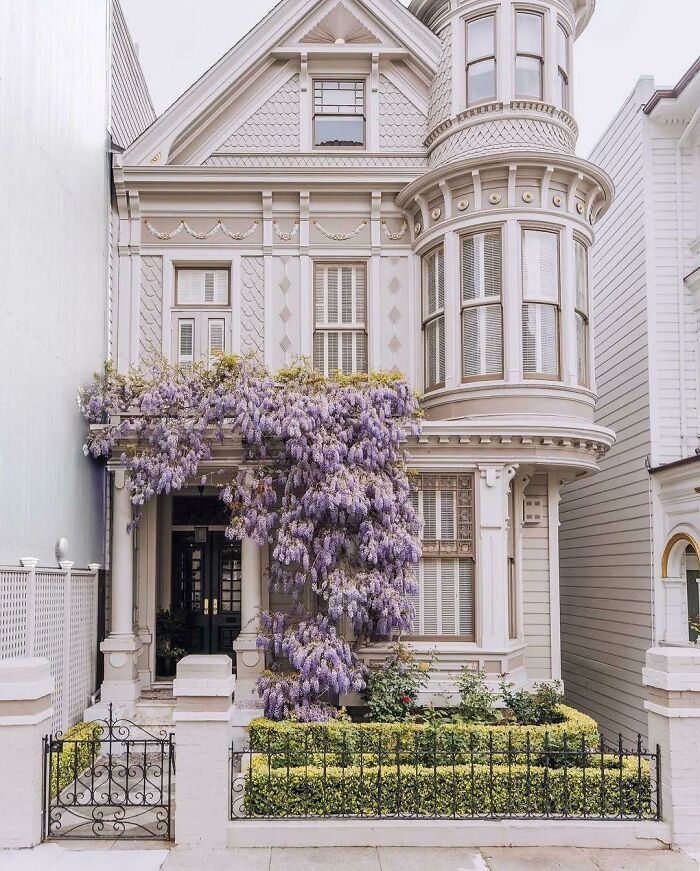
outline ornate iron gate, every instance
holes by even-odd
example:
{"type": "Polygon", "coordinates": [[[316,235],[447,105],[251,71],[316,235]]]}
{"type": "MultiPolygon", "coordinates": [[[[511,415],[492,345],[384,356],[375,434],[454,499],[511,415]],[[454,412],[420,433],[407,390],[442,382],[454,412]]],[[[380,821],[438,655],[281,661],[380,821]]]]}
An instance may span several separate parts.
{"type": "Polygon", "coordinates": [[[76,726],[64,735],[52,735],[44,737],[44,799],[43,810],[45,838],[85,839],[89,838],[170,840],[173,836],[172,815],[173,775],[175,771],[175,746],[172,733],[161,731],[155,734],[132,722],[118,718],[110,704],[107,720],[76,726]]]}

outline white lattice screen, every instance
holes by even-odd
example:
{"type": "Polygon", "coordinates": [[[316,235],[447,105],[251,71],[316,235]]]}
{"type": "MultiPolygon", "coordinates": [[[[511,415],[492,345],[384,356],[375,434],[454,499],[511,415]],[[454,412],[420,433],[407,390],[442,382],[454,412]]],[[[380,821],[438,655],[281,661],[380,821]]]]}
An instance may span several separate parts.
{"type": "Polygon", "coordinates": [[[54,715],[52,723],[53,732],[62,731],[81,719],[95,688],[97,637],[97,604],[98,590],[96,573],[69,569],[49,570],[29,568],[9,569],[0,568],[0,659],[22,656],[34,656],[48,659],[55,684],[53,697],[54,715]]]}

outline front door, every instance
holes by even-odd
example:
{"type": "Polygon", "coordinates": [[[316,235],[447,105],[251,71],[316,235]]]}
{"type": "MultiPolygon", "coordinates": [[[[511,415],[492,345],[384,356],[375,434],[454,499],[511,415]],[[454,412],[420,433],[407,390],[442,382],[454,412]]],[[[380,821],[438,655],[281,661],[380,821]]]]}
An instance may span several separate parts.
{"type": "Polygon", "coordinates": [[[173,580],[172,601],[175,606],[183,609],[186,615],[188,629],[186,649],[191,654],[213,654],[224,653],[234,658],[232,646],[241,629],[241,543],[228,541],[222,531],[173,532],[173,580]]]}

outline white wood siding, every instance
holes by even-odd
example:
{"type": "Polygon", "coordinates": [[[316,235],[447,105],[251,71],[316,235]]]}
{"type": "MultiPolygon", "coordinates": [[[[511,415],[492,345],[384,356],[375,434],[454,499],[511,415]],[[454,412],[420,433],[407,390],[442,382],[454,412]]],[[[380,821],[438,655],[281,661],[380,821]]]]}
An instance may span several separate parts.
{"type": "Polygon", "coordinates": [[[618,442],[601,463],[601,473],[564,487],[561,508],[560,565],[563,674],[569,701],[597,718],[608,735],[623,731],[628,737],[647,731],[641,673],[646,651],[651,643],[650,514],[649,477],[644,463],[651,450],[649,390],[649,355],[647,334],[646,243],[643,107],[651,92],[651,82],[642,79],[590,157],[613,177],[617,191],[616,202],[598,229],[598,242],[593,252],[593,292],[597,384],[600,397],[596,417],[597,422],[616,431],[618,442]]]}
{"type": "Polygon", "coordinates": [[[156,118],[146,82],[118,0],[112,0],[112,25],[111,110],[110,130],[114,143],[122,148],[128,147],[156,118]]]}
{"type": "Polygon", "coordinates": [[[537,525],[523,526],[522,534],[523,631],[526,644],[525,663],[529,679],[547,679],[552,677],[551,657],[550,596],[548,497],[548,480],[546,474],[538,474],[530,482],[525,492],[526,498],[536,498],[542,500],[542,519],[537,525]]]}

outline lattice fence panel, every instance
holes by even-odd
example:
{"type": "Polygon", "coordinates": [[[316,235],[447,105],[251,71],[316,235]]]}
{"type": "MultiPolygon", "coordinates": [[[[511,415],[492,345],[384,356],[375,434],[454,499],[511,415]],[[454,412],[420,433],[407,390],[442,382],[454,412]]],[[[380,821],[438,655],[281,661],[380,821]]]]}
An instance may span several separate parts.
{"type": "Polygon", "coordinates": [[[60,731],[67,727],[66,705],[64,679],[64,634],[66,630],[64,617],[66,580],[65,574],[52,572],[36,571],[36,620],[34,656],[49,659],[51,674],[54,680],[54,694],[53,699],[54,713],[52,728],[53,732],[60,731]]]}
{"type": "Polygon", "coordinates": [[[0,572],[0,658],[4,659],[27,655],[28,592],[28,578],[29,572],[25,570],[2,570],[0,572]]]}
{"type": "Polygon", "coordinates": [[[97,586],[95,574],[72,572],[69,617],[69,630],[68,685],[66,695],[67,716],[70,723],[80,720],[94,690],[96,667],[96,646],[95,629],[97,586]]]}

